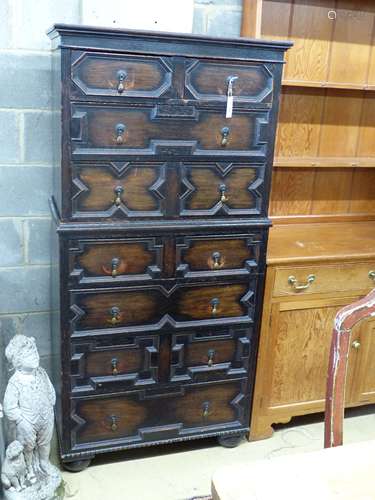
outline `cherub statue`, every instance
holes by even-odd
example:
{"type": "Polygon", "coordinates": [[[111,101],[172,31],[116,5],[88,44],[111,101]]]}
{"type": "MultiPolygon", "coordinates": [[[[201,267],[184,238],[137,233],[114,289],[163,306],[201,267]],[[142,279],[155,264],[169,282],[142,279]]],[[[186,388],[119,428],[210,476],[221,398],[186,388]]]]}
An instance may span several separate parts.
{"type": "Polygon", "coordinates": [[[20,492],[26,488],[26,478],[27,470],[23,452],[23,447],[21,443],[15,440],[7,446],[4,464],[3,462],[1,473],[1,481],[5,490],[20,492]]]}
{"type": "Polygon", "coordinates": [[[27,479],[32,483],[36,481],[36,473],[48,474],[51,465],[49,461],[50,445],[53,433],[54,419],[54,407],[56,398],[54,389],[45,370],[39,366],[39,357],[34,338],[23,335],[15,335],[9,343],[5,351],[6,358],[15,370],[7,385],[3,405],[4,414],[15,427],[16,440],[22,444],[27,470],[27,479]]]}

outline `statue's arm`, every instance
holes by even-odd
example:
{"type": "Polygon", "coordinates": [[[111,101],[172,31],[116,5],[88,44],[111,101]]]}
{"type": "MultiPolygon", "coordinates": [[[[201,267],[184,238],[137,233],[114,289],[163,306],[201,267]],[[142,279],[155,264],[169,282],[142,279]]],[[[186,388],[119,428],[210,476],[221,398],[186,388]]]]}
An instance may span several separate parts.
{"type": "Polygon", "coordinates": [[[9,420],[17,424],[22,421],[23,418],[22,413],[19,407],[19,391],[16,385],[11,382],[9,382],[5,392],[4,400],[3,405],[3,409],[6,416],[9,420]]]}

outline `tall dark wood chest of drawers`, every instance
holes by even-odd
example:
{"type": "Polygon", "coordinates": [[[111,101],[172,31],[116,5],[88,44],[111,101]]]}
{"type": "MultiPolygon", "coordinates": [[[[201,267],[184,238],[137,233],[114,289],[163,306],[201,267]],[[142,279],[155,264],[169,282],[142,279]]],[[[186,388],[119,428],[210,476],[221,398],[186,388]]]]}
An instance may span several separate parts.
{"type": "Polygon", "coordinates": [[[234,439],[248,431],[262,297],[268,227],[267,208],[283,59],[288,43],[92,28],[57,24],[49,33],[53,42],[54,110],[54,136],[56,140],[55,186],[51,206],[57,230],[53,271],[55,384],[58,391],[57,423],[62,459],[68,468],[81,469],[97,453],[217,435],[222,444],[232,445],[234,439]]]}

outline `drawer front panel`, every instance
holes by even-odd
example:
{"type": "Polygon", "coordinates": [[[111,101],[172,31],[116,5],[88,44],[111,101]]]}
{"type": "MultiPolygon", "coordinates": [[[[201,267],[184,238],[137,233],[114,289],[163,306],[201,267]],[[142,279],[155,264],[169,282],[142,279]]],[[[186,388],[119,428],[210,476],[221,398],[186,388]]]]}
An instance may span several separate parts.
{"type": "Polygon", "coordinates": [[[375,262],[370,262],[366,263],[353,263],[336,265],[295,267],[281,268],[277,270],[275,280],[274,291],[274,295],[294,295],[337,292],[368,291],[374,287],[375,273],[371,275],[371,271],[375,271],[375,262]]]}
{"type": "Polygon", "coordinates": [[[130,336],[118,335],[107,340],[102,338],[84,339],[72,343],[71,374],[72,390],[73,394],[119,390],[140,386],[151,385],[158,382],[158,370],[159,336],[130,336]]]}
{"type": "Polygon", "coordinates": [[[166,165],[162,163],[140,163],[122,162],[95,166],[83,164],[73,164],[72,194],[71,198],[73,219],[88,218],[112,218],[124,217],[128,218],[151,217],[161,217],[165,215],[165,197],[163,192],[166,176],[166,165]]]}
{"type": "Polygon", "coordinates": [[[89,239],[69,240],[69,255],[70,279],[73,284],[86,284],[107,283],[114,284],[129,281],[144,281],[159,278],[162,272],[163,264],[163,244],[161,239],[153,238],[116,238],[111,239],[89,239]]]}
{"type": "Polygon", "coordinates": [[[263,102],[272,103],[273,79],[271,72],[265,64],[230,64],[217,62],[195,61],[186,69],[185,85],[186,87],[186,97],[192,97],[198,100],[205,101],[213,101],[224,102],[227,98],[229,81],[232,79],[232,90],[234,101],[234,107],[238,103],[259,103],[263,102]]]}
{"type": "Polygon", "coordinates": [[[249,234],[232,236],[233,235],[222,236],[214,235],[178,237],[176,245],[177,251],[177,275],[186,277],[203,276],[217,276],[229,274],[234,275],[247,275],[255,272],[259,272],[260,261],[263,256],[263,232],[249,234]]]}
{"type": "Polygon", "coordinates": [[[168,117],[160,115],[158,106],[153,108],[143,107],[136,108],[126,107],[79,106],[73,104],[71,129],[73,146],[73,154],[97,155],[106,154],[119,155],[192,154],[208,154],[223,155],[236,153],[248,156],[264,157],[266,152],[266,126],[268,122],[268,112],[255,111],[244,113],[236,113],[229,123],[221,111],[199,111],[192,107],[196,115],[191,119],[183,118],[174,116],[168,117]]]}
{"type": "Polygon", "coordinates": [[[198,430],[206,431],[217,428],[240,427],[247,426],[246,418],[247,410],[246,381],[238,380],[213,385],[191,386],[180,387],[180,391],[168,393],[161,390],[134,392],[127,395],[87,400],[76,400],[72,402],[73,406],[72,424],[74,428],[75,444],[126,439],[130,441],[153,441],[162,438],[178,438],[198,430]]]}
{"type": "Polygon", "coordinates": [[[148,288],[135,287],[113,291],[77,291],[71,292],[71,298],[72,326],[75,331],[132,327],[146,325],[154,330],[159,330],[165,324],[176,326],[187,324],[201,324],[221,323],[223,319],[234,321],[252,321],[254,308],[256,283],[257,277],[252,277],[250,283],[226,283],[218,285],[172,285],[172,289],[167,289],[160,285],[148,288]]]}
{"type": "Polygon", "coordinates": [[[172,335],[170,378],[172,382],[191,381],[207,381],[225,377],[246,376],[249,364],[249,359],[251,348],[252,329],[248,327],[238,328],[231,327],[223,331],[211,329],[201,332],[192,332],[177,333],[172,335]]]}
{"type": "Polygon", "coordinates": [[[180,216],[199,216],[228,215],[239,216],[243,215],[252,216],[264,214],[265,210],[264,203],[264,181],[265,167],[261,165],[235,164],[231,163],[223,166],[219,164],[193,164],[183,163],[180,170],[182,194],[180,200],[180,216]]]}
{"type": "Polygon", "coordinates": [[[85,96],[123,97],[140,97],[157,98],[161,96],[167,97],[171,91],[172,73],[171,62],[168,58],[110,54],[75,51],[73,55],[74,59],[71,70],[72,85],[71,98],[81,98],[85,96]]]}

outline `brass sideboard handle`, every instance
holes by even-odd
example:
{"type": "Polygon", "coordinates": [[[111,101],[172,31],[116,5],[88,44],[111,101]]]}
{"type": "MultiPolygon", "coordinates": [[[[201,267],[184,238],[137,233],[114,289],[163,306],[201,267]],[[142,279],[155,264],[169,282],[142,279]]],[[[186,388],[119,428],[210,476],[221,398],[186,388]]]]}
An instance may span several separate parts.
{"type": "Polygon", "coordinates": [[[211,301],[211,305],[212,307],[211,312],[212,316],[215,316],[217,313],[218,307],[220,303],[220,300],[217,298],[213,298],[211,301]]]}
{"type": "Polygon", "coordinates": [[[119,144],[119,145],[124,143],[124,136],[125,130],[126,128],[124,124],[120,123],[118,124],[117,124],[115,129],[116,131],[117,136],[116,137],[116,143],[119,144]]]}
{"type": "Polygon", "coordinates": [[[299,291],[300,290],[304,290],[310,287],[310,285],[314,282],[316,278],[315,275],[311,274],[307,276],[307,282],[304,284],[300,285],[298,284],[298,280],[293,276],[289,276],[288,278],[288,282],[294,289],[295,290],[299,291]]]}
{"type": "Polygon", "coordinates": [[[216,353],[214,349],[209,349],[208,352],[208,363],[207,363],[210,368],[213,365],[214,359],[216,353]]]}
{"type": "Polygon", "coordinates": [[[204,418],[207,418],[209,415],[209,406],[210,406],[209,402],[204,402],[202,406],[203,413],[202,414],[204,418]]]}
{"type": "Polygon", "coordinates": [[[226,194],[227,192],[227,188],[225,184],[220,184],[219,189],[220,195],[220,201],[223,203],[227,202],[229,198],[228,197],[226,194]]]}
{"type": "Polygon", "coordinates": [[[220,253],[221,252],[216,251],[212,253],[212,255],[213,265],[214,269],[219,269],[222,265],[222,257],[220,253]]]}
{"type": "Polygon", "coordinates": [[[375,271],[373,270],[371,270],[370,272],[369,270],[368,277],[374,281],[375,281],[375,271]]]}
{"type": "Polygon", "coordinates": [[[222,139],[221,141],[221,145],[222,147],[226,147],[229,141],[229,137],[230,131],[229,127],[223,127],[221,130],[222,139]]]}
{"type": "Polygon", "coordinates": [[[111,429],[113,432],[117,431],[118,427],[117,423],[118,419],[118,417],[114,415],[113,415],[111,416],[110,417],[111,425],[111,429]]]}
{"type": "Polygon", "coordinates": [[[118,307],[115,306],[111,308],[110,312],[111,316],[110,323],[113,325],[118,324],[121,320],[120,315],[120,311],[118,307]]]}
{"type": "Polygon", "coordinates": [[[124,191],[124,188],[121,186],[116,186],[114,190],[116,196],[114,202],[116,206],[117,206],[121,205],[122,201],[121,197],[124,191]]]}
{"type": "Polygon", "coordinates": [[[117,278],[116,277],[118,273],[118,269],[120,261],[118,258],[113,258],[111,262],[112,270],[111,274],[113,278],[117,278]]]}
{"type": "Polygon", "coordinates": [[[118,360],[117,358],[113,358],[111,361],[112,371],[112,373],[114,376],[118,375],[118,360]]]}
{"type": "Polygon", "coordinates": [[[351,345],[352,347],[353,348],[357,350],[361,347],[361,345],[360,341],[356,340],[354,341],[353,341],[351,345]]]}
{"type": "Polygon", "coordinates": [[[117,72],[118,84],[117,91],[121,94],[125,89],[124,82],[127,77],[127,75],[126,71],[122,70],[121,70],[117,72]]]}

